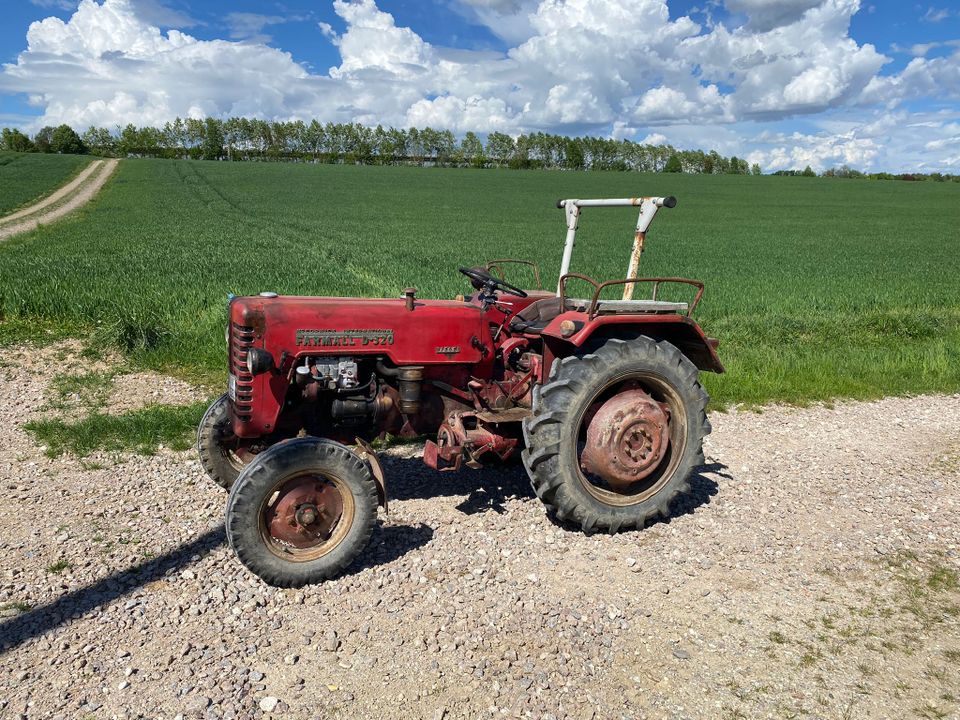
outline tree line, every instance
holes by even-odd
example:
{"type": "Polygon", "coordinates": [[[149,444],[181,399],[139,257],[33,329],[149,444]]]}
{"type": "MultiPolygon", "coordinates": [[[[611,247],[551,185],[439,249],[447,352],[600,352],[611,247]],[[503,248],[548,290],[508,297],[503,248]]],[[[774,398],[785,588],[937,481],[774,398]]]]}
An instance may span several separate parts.
{"type": "MultiPolygon", "coordinates": [[[[428,166],[529,169],[600,170],[710,174],[761,175],[761,168],[737,157],[724,157],[715,151],[681,150],[667,144],[645,144],[623,139],[596,137],[571,137],[540,132],[512,136],[498,131],[488,134],[485,142],[473,131],[458,139],[451,131],[426,128],[369,127],[358,123],[279,121],[236,118],[175,119],[159,127],[118,126],[115,130],[92,126],[80,135],[68,125],[41,128],[32,138],[18,130],[6,128],[2,131],[2,148],[22,152],[89,153],[101,156],[244,161],[291,161],[346,164],[402,164],[428,166]]],[[[824,172],[823,176],[919,179],[960,179],[953,176],[895,176],[882,173],[866,175],[845,167],[824,172]]],[[[802,171],[781,171],[773,174],[817,175],[809,166],[802,171]]]]}

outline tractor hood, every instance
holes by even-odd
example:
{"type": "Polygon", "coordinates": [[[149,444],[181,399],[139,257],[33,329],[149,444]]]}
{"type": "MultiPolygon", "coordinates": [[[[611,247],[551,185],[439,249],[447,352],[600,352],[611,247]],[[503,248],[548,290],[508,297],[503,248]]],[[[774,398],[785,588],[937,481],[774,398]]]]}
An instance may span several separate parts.
{"type": "Polygon", "coordinates": [[[470,303],[444,300],[413,300],[412,310],[404,299],[325,298],[265,295],[234,298],[230,304],[231,335],[240,334],[253,341],[250,345],[268,350],[280,366],[283,354],[289,359],[311,355],[387,356],[396,365],[416,365],[477,362],[483,359],[476,340],[483,337],[481,307],[470,303]]]}

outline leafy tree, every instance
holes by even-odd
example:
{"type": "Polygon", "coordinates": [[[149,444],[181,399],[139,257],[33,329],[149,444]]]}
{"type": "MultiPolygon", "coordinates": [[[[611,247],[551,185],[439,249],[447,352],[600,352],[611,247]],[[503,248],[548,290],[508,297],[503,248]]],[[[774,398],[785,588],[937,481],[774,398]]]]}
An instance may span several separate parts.
{"type": "Polygon", "coordinates": [[[410,144],[409,133],[403,129],[390,128],[387,132],[387,142],[384,146],[384,152],[386,155],[389,149],[390,160],[394,162],[399,162],[406,159],[408,155],[410,144]]]}
{"type": "Polygon", "coordinates": [[[456,145],[456,138],[450,130],[443,131],[437,131],[435,143],[435,153],[437,158],[438,164],[443,165],[449,164],[455,153],[456,145]]]}
{"type": "Polygon", "coordinates": [[[118,154],[123,157],[138,153],[140,146],[139,138],[137,128],[132,124],[127,124],[123,129],[118,128],[119,136],[117,147],[118,154]]]}
{"type": "Polygon", "coordinates": [[[564,145],[564,160],[563,167],[575,170],[582,170],[585,165],[584,150],[579,138],[566,138],[564,145]]]}
{"type": "Polygon", "coordinates": [[[219,159],[223,151],[224,141],[223,124],[218,120],[214,118],[206,118],[203,142],[203,159],[208,160],[215,160],[219,159]]]}
{"type": "Polygon", "coordinates": [[[47,153],[51,152],[52,137],[55,129],[49,126],[45,126],[35,134],[33,142],[35,147],[38,152],[47,153]]]}
{"type": "Polygon", "coordinates": [[[801,176],[806,177],[815,177],[816,174],[808,164],[801,173],[801,176]]]}
{"type": "Polygon", "coordinates": [[[755,176],[759,176],[762,175],[762,171],[759,165],[760,164],[754,163],[751,168],[751,174],[755,176]]]}
{"type": "Polygon", "coordinates": [[[34,150],[34,145],[27,135],[16,129],[4,128],[2,131],[2,147],[7,150],[19,152],[30,152],[34,150]]]}
{"type": "Polygon", "coordinates": [[[521,134],[516,139],[514,143],[514,150],[509,162],[510,169],[525,169],[531,167],[530,154],[531,139],[529,135],[521,134]]]}
{"type": "Polygon", "coordinates": [[[680,159],[677,154],[672,154],[669,158],[664,168],[664,172],[673,173],[679,173],[683,171],[680,159]]]}
{"type": "Polygon", "coordinates": [[[53,130],[50,140],[50,148],[51,152],[62,154],[84,154],[86,149],[80,137],[69,125],[62,124],[53,130]]]}
{"type": "Polygon", "coordinates": [[[484,154],[484,150],[483,145],[475,133],[471,131],[466,133],[460,148],[464,161],[473,167],[480,168],[484,166],[486,160],[484,154]]]}
{"type": "Polygon", "coordinates": [[[512,137],[500,132],[493,132],[488,135],[486,149],[486,155],[500,167],[510,160],[515,148],[515,144],[512,137]]]}
{"type": "Polygon", "coordinates": [[[200,146],[202,142],[204,133],[204,121],[194,118],[187,118],[185,123],[187,143],[188,147],[193,148],[200,146]]]}
{"type": "Polygon", "coordinates": [[[90,126],[84,133],[82,137],[83,144],[90,150],[97,154],[103,155],[112,153],[116,147],[116,143],[110,132],[105,128],[99,128],[95,126],[90,126]]]}

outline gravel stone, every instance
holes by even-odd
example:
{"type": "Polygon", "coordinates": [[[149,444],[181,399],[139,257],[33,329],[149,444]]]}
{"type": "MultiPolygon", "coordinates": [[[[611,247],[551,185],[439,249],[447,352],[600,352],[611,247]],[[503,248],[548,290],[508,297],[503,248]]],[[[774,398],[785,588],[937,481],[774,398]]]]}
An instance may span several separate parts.
{"type": "Polygon", "coordinates": [[[268,696],[263,698],[259,702],[259,708],[265,712],[272,712],[276,709],[280,702],[277,697],[268,696]]]}

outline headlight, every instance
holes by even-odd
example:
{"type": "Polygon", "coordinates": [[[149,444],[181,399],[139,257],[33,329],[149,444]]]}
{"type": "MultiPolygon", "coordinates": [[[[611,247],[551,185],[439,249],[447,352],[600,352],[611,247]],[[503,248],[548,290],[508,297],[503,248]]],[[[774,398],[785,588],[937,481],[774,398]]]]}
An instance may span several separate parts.
{"type": "Polygon", "coordinates": [[[270,371],[274,366],[274,362],[272,354],[265,350],[260,348],[248,348],[247,353],[246,362],[247,368],[251,375],[258,375],[270,371]]]}

